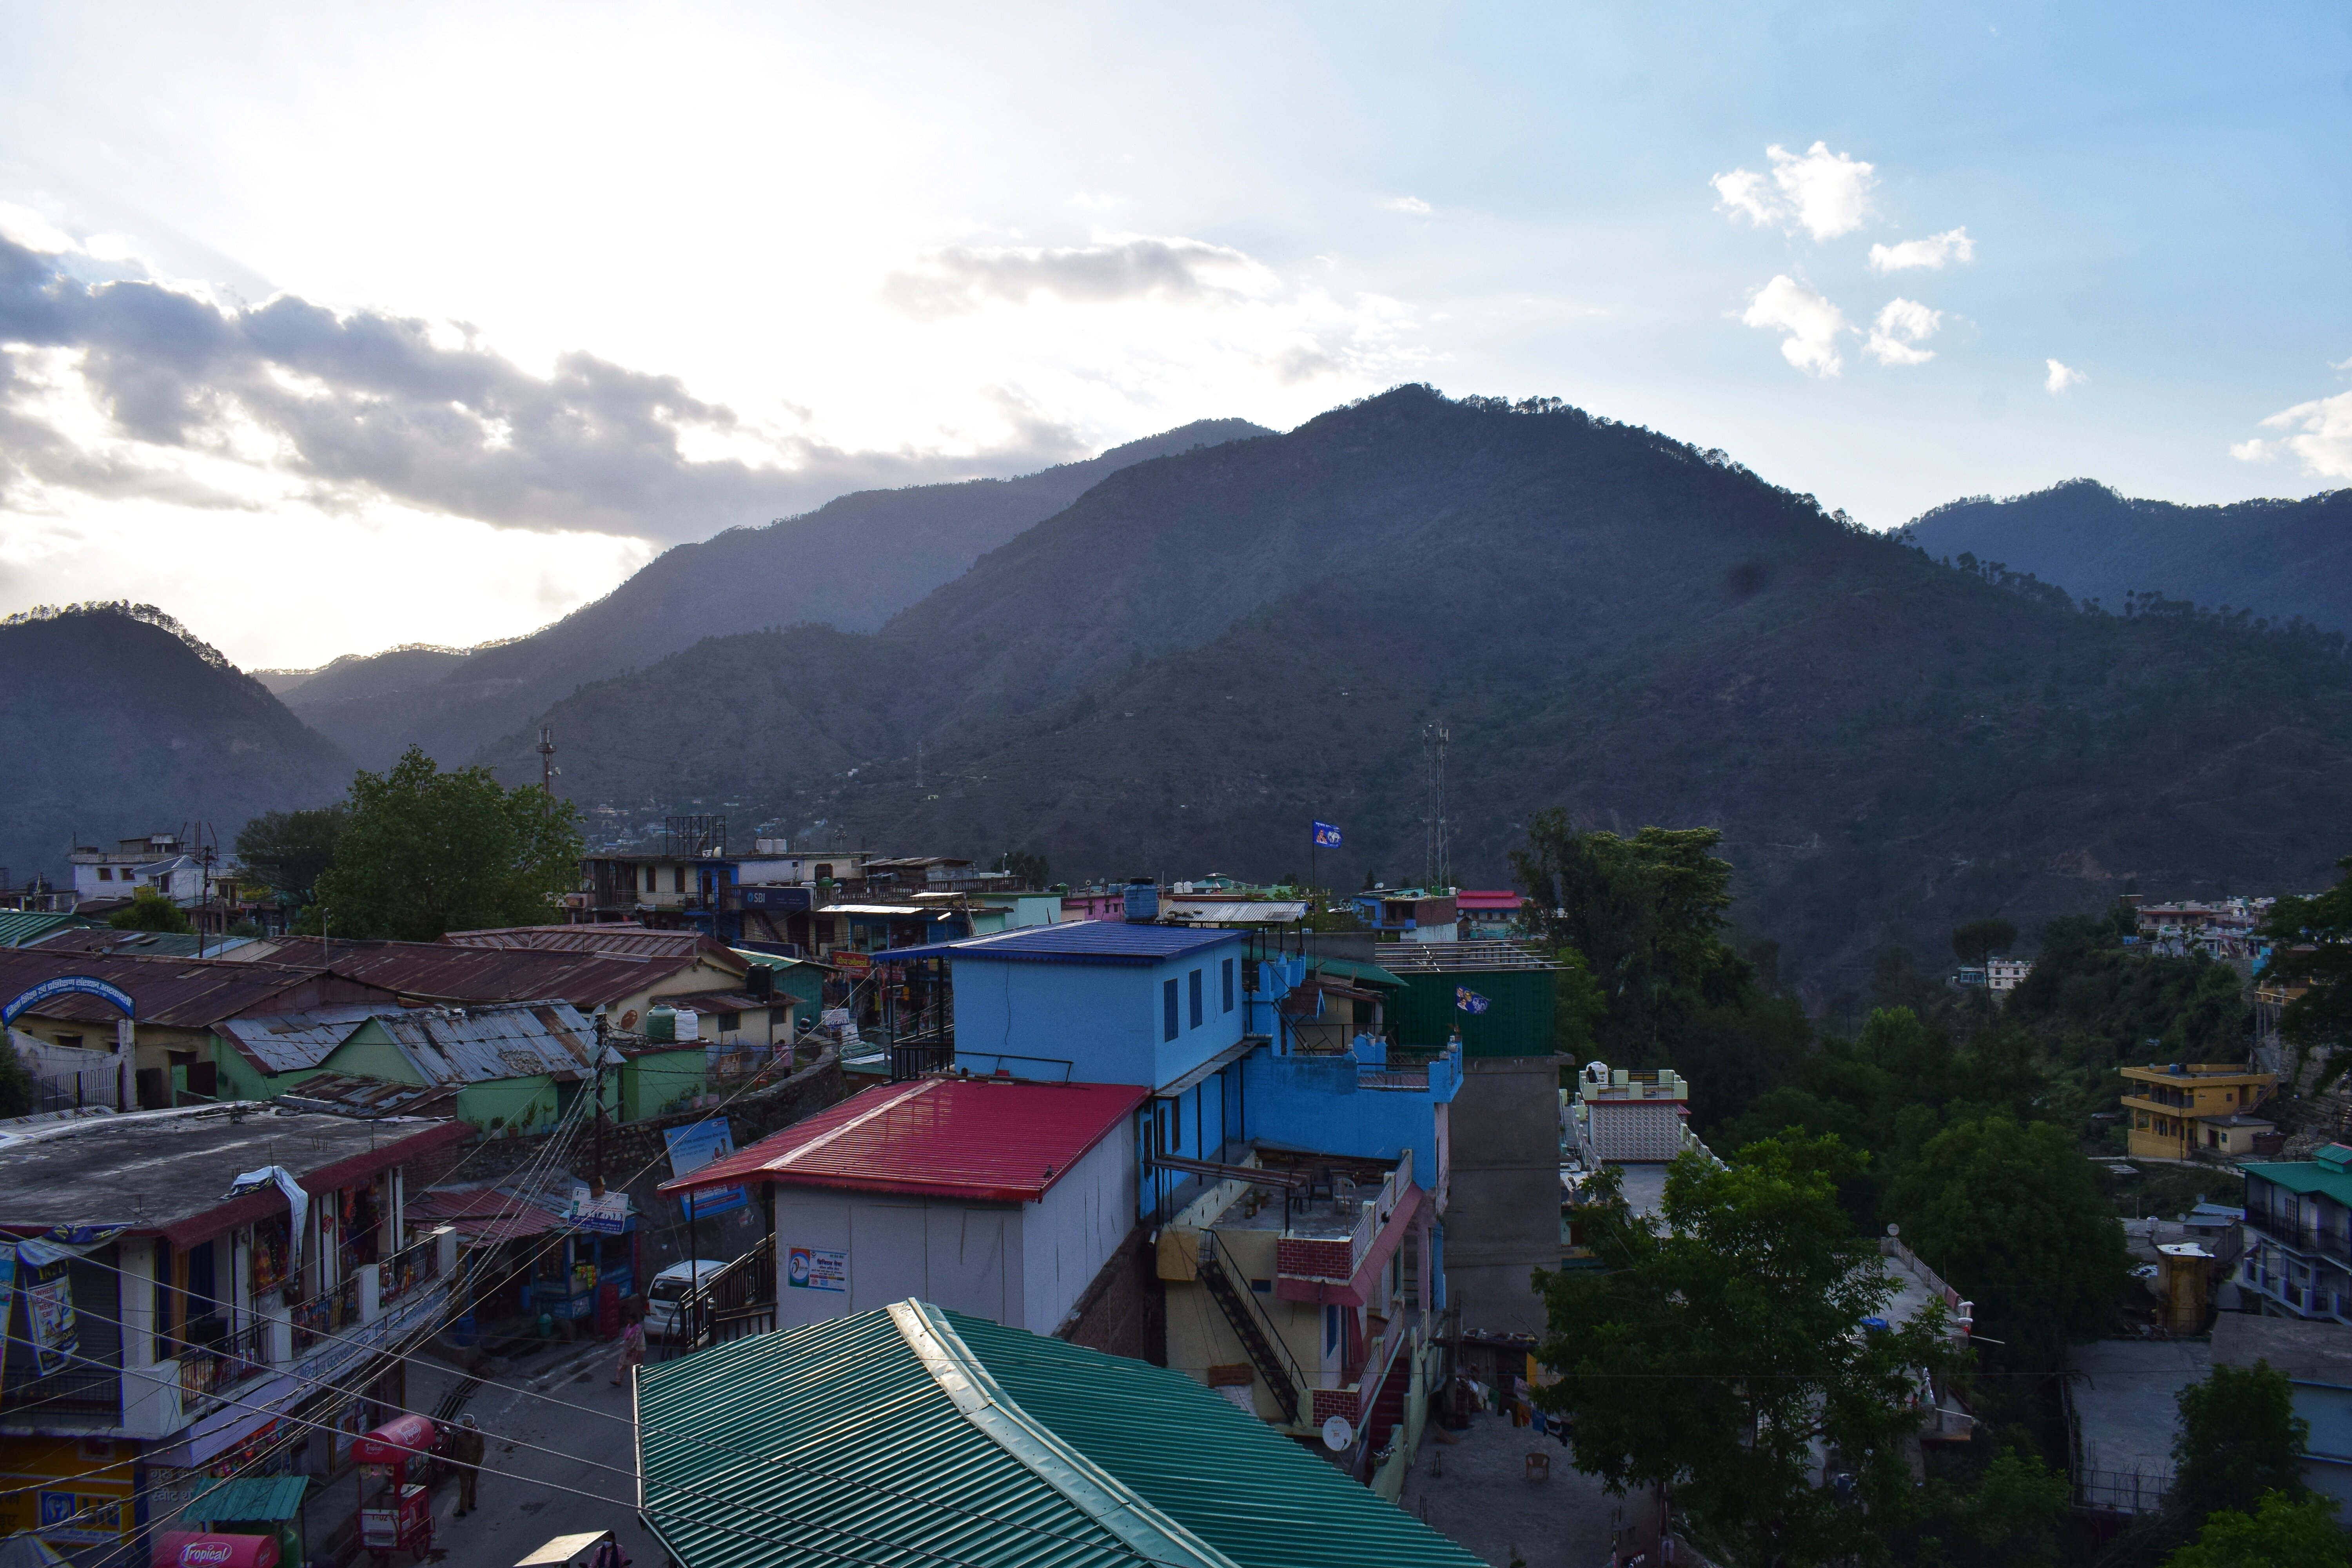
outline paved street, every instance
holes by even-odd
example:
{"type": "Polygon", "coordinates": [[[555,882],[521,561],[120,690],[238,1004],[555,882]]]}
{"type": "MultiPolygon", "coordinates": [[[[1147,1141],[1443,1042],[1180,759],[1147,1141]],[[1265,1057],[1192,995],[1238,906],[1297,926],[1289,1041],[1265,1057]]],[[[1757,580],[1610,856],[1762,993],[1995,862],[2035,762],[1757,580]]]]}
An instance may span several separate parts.
{"type": "MultiPolygon", "coordinates": [[[[611,1528],[638,1568],[661,1568],[664,1554],[635,1521],[633,1442],[627,1390],[609,1384],[615,1348],[593,1342],[550,1352],[542,1365],[480,1384],[462,1406],[488,1435],[477,1512],[455,1519],[457,1492],[454,1479],[435,1489],[435,1545],[442,1568],[508,1568],[553,1534],[611,1528]]],[[[306,1506],[307,1530],[314,1547],[350,1519],[355,1493],[349,1479],[314,1493],[306,1506]]],[[[465,1380],[463,1373],[420,1363],[411,1365],[408,1390],[411,1407],[430,1414],[465,1380]]]]}

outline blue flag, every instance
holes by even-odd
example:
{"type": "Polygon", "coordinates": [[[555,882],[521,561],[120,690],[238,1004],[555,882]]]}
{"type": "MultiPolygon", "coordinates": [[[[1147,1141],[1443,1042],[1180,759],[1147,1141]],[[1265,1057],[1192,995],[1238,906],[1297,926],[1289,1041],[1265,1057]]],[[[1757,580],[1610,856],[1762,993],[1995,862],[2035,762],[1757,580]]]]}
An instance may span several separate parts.
{"type": "Polygon", "coordinates": [[[1339,827],[1334,825],[1316,820],[1313,824],[1313,842],[1318,847],[1339,847],[1342,843],[1342,836],[1339,827]]]}
{"type": "Polygon", "coordinates": [[[1472,1015],[1484,1014],[1491,1005],[1491,998],[1463,986],[1456,986],[1455,991],[1457,1009],[1472,1015]]]}

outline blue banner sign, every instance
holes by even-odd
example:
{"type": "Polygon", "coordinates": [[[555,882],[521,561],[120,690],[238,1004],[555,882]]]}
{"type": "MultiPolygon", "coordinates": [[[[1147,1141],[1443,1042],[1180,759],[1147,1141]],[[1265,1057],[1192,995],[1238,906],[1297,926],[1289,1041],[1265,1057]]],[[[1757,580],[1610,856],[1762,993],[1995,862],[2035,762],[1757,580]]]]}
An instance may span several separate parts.
{"type": "Polygon", "coordinates": [[[135,1003],[128,994],[104,980],[86,975],[64,975],[47,980],[24,992],[0,1008],[0,1026],[10,1025],[22,1014],[62,994],[79,994],[93,995],[117,1007],[125,1016],[135,1016],[135,1003]]]}

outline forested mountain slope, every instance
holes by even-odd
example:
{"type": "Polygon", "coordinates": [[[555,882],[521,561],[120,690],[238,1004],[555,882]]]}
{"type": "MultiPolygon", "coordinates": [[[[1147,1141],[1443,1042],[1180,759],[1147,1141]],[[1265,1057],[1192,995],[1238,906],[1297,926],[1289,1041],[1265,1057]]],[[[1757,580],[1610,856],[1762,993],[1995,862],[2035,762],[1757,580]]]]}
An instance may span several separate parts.
{"type": "Polygon", "coordinates": [[[1109,479],[867,637],[817,628],[714,639],[555,706],[574,796],[637,804],[731,801],[908,851],[1044,850],[1060,876],[1304,871],[1310,816],[1341,822],[1349,844],[1322,859],[1326,881],[1412,880],[1423,872],[1423,724],[1451,724],[1450,811],[1459,879],[1496,885],[1524,813],[1557,802],[1607,826],[1717,824],[1740,872],[1741,917],[1824,984],[1890,938],[1927,945],[1958,915],[2038,916],[2102,904],[2134,878],[2150,893],[2319,885],[2352,815],[2352,678],[2338,638],[2259,631],[2188,615],[2105,616],[1940,565],[1899,542],[1860,532],[1713,454],[1553,405],[1510,409],[1409,387],[1320,417],[1289,435],[1141,464],[1109,479]]]}
{"type": "Polygon", "coordinates": [[[666,552],[607,595],[529,637],[482,648],[438,670],[415,649],[338,661],[289,694],[294,710],[371,766],[385,765],[411,742],[452,764],[585,682],[651,663],[705,637],[810,622],[867,631],[968,569],[976,558],[1066,506],[1106,477],[1153,457],[1269,434],[1245,420],[1203,420],[1113,448],[1094,458],[1019,477],[852,493],[803,516],[729,531],[666,552]]]}
{"type": "Polygon", "coordinates": [[[315,805],[340,795],[350,782],[351,763],[331,742],[305,726],[260,684],[150,607],[112,604],[14,617],[0,627],[0,734],[8,762],[8,787],[0,793],[0,861],[20,883],[36,870],[61,878],[75,841],[111,847],[121,837],[209,825],[226,847],[247,818],[261,811],[315,805]]]}
{"type": "Polygon", "coordinates": [[[2119,613],[2130,594],[2157,594],[2214,611],[2227,606],[2280,622],[2299,616],[2324,629],[2352,634],[2352,489],[2296,500],[2257,500],[2224,506],[2192,506],[2126,498],[2095,481],[2083,479],[2003,501],[1981,497],[1946,504],[1913,521],[1906,532],[1933,557],[1956,559],[1964,553],[2038,577],[2119,613]]]}

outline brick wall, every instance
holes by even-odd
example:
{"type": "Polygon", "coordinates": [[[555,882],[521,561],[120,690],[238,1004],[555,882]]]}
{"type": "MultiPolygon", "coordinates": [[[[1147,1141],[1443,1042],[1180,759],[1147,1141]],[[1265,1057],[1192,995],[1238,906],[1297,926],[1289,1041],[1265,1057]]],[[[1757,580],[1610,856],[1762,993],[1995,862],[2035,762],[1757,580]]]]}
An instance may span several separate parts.
{"type": "Polygon", "coordinates": [[[1055,1337],[1075,1344],[1160,1365],[1166,1365],[1165,1290],[1157,1274],[1156,1254],[1140,1225],[1126,1237],[1075,1305],[1070,1318],[1056,1331],[1055,1337]]]}

